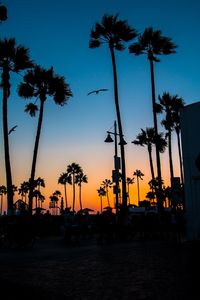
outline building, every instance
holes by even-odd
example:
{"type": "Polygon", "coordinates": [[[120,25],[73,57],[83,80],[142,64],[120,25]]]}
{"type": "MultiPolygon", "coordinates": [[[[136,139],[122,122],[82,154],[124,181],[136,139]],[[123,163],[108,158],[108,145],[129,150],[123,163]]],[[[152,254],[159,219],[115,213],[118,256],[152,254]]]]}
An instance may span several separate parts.
{"type": "Polygon", "coordinates": [[[195,240],[200,239],[200,101],[195,103],[191,104],[184,107],[181,113],[181,129],[182,149],[183,157],[184,179],[185,204],[186,212],[186,220],[187,240],[195,240]]]}

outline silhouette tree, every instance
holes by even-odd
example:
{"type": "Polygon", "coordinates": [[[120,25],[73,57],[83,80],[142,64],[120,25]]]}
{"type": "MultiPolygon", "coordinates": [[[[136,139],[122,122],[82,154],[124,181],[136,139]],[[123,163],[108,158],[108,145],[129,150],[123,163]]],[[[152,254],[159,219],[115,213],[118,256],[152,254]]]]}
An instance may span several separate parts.
{"type": "Polygon", "coordinates": [[[132,28],[128,25],[127,21],[122,21],[118,19],[118,15],[113,16],[111,15],[104,15],[102,19],[101,23],[96,23],[94,27],[91,32],[90,39],[89,48],[97,48],[104,44],[108,45],[110,51],[112,62],[113,72],[114,90],[115,104],[117,119],[118,126],[120,139],[121,163],[122,173],[122,192],[123,206],[126,207],[127,205],[126,180],[125,156],[123,138],[123,131],[121,119],[120,108],[119,103],[118,88],[117,71],[115,54],[115,50],[121,51],[125,49],[124,44],[134,39],[137,35],[136,30],[132,28]]]}
{"type": "Polygon", "coordinates": [[[173,105],[173,109],[172,116],[174,124],[175,131],[176,133],[178,146],[179,160],[180,170],[181,178],[181,182],[183,185],[184,181],[183,170],[182,155],[181,148],[180,133],[181,129],[180,124],[180,112],[181,110],[184,106],[184,100],[180,97],[176,96],[173,105]]]}
{"type": "Polygon", "coordinates": [[[2,215],[3,209],[3,196],[7,194],[7,190],[5,186],[3,185],[1,185],[0,188],[1,203],[0,206],[0,215],[2,215]]]}
{"type": "Polygon", "coordinates": [[[143,178],[142,178],[144,175],[140,170],[136,169],[136,170],[133,174],[134,177],[135,175],[137,179],[137,183],[138,195],[138,205],[139,207],[140,197],[140,191],[139,180],[143,180],[143,178]]]}
{"type": "Polygon", "coordinates": [[[102,183],[102,185],[106,192],[108,206],[110,206],[109,193],[109,188],[113,187],[112,186],[112,183],[110,179],[105,179],[102,183]]]}
{"type": "Polygon", "coordinates": [[[30,186],[29,183],[30,182],[23,181],[25,182],[21,183],[20,188],[18,190],[18,194],[21,195],[21,199],[25,201],[26,204],[27,202],[27,195],[29,191],[30,186]]]}
{"type": "MultiPolygon", "coordinates": [[[[148,27],[150,28],[146,28],[142,35],[138,36],[138,42],[134,43],[129,46],[129,52],[138,55],[146,54],[150,64],[151,83],[152,97],[153,118],[156,137],[158,134],[157,114],[156,95],[155,91],[154,68],[154,63],[160,61],[158,58],[159,55],[168,55],[174,53],[177,46],[172,42],[171,38],[163,36],[161,31],[159,30],[154,31],[152,27],[148,27]]],[[[157,175],[159,183],[159,190],[158,209],[161,210],[163,206],[162,199],[162,186],[161,181],[162,183],[161,166],[160,157],[158,144],[157,141],[155,145],[156,147],[156,153],[157,175]]]]}
{"type": "MultiPolygon", "coordinates": [[[[154,168],[153,164],[152,153],[152,146],[155,145],[156,141],[155,129],[153,128],[146,128],[146,130],[145,130],[141,128],[141,133],[139,133],[134,141],[131,142],[135,144],[135,145],[146,146],[148,151],[150,167],[152,180],[156,179],[155,178],[154,168]]],[[[160,153],[163,153],[165,151],[167,144],[167,143],[164,137],[163,138],[163,133],[159,133],[157,136],[157,142],[158,148],[160,153]]]]}
{"type": "Polygon", "coordinates": [[[7,9],[4,5],[0,4],[0,23],[7,20],[7,9]]]}
{"type": "Polygon", "coordinates": [[[66,172],[64,173],[62,173],[59,178],[58,181],[59,184],[63,184],[64,186],[65,202],[65,207],[68,208],[67,192],[67,183],[70,184],[72,184],[72,176],[66,172]]]}
{"type": "Polygon", "coordinates": [[[38,178],[34,180],[34,185],[38,192],[39,192],[38,195],[37,199],[38,201],[36,207],[40,207],[42,202],[44,202],[45,197],[41,194],[41,187],[45,187],[45,182],[43,178],[39,177],[38,178]]]}
{"type": "Polygon", "coordinates": [[[72,164],[67,166],[67,172],[71,177],[72,175],[72,179],[73,193],[73,200],[72,211],[74,211],[75,205],[75,183],[76,185],[75,177],[79,174],[83,172],[82,169],[79,164],[73,162],[72,164]]]}
{"type": "MultiPolygon", "coordinates": [[[[24,77],[24,81],[19,85],[18,90],[19,95],[24,98],[30,98],[34,97],[39,98],[40,102],[39,116],[34,148],[30,179],[29,205],[29,209],[30,215],[32,212],[32,208],[33,186],[33,182],[35,178],[36,165],[39,143],[41,130],[42,126],[44,109],[44,104],[48,97],[53,97],[54,102],[58,105],[63,106],[68,100],[72,95],[71,91],[68,84],[65,81],[64,77],[59,76],[54,74],[53,68],[47,69],[49,70],[44,69],[39,66],[35,66],[34,69],[27,72],[24,77]]],[[[30,112],[30,116],[34,116],[33,108],[37,109],[34,103],[27,105],[25,111],[30,112]]]]}
{"type": "Polygon", "coordinates": [[[40,198],[41,194],[41,192],[37,189],[36,188],[33,192],[33,198],[35,198],[35,208],[37,209],[39,207],[38,204],[38,199],[40,198]]]}
{"type": "Polygon", "coordinates": [[[1,81],[0,86],[3,91],[3,106],[2,110],[3,114],[3,125],[4,147],[5,164],[6,174],[7,198],[7,206],[8,214],[13,214],[13,203],[12,180],[12,175],[11,168],[9,147],[8,128],[8,108],[7,110],[8,100],[11,92],[10,75],[11,72],[17,73],[28,68],[32,67],[33,63],[31,61],[29,57],[29,53],[28,49],[20,45],[16,45],[15,39],[5,39],[0,41],[0,61],[1,81]]]}
{"type": "Polygon", "coordinates": [[[57,204],[59,200],[59,197],[54,193],[49,197],[50,199],[49,207],[53,209],[55,215],[56,213],[57,215],[57,204]]]}
{"type": "Polygon", "coordinates": [[[102,214],[102,197],[105,196],[106,196],[106,192],[104,187],[100,187],[97,191],[100,198],[100,210],[102,214]]]}
{"type": "Polygon", "coordinates": [[[167,131],[166,136],[168,140],[168,149],[169,159],[170,175],[171,183],[174,177],[173,161],[172,156],[172,132],[174,128],[173,116],[172,115],[174,98],[175,96],[171,96],[168,92],[164,92],[162,96],[159,95],[158,98],[162,107],[162,110],[165,111],[165,117],[162,121],[161,123],[164,127],[166,131],[167,131]]]}
{"type": "Polygon", "coordinates": [[[127,177],[127,196],[128,194],[129,206],[130,204],[130,190],[129,186],[134,183],[134,176],[133,178],[127,177]]]}
{"type": "Polygon", "coordinates": [[[88,183],[88,180],[87,175],[86,175],[82,172],[81,172],[75,176],[75,183],[78,184],[79,188],[79,196],[80,210],[82,210],[82,183],[88,183]]]}

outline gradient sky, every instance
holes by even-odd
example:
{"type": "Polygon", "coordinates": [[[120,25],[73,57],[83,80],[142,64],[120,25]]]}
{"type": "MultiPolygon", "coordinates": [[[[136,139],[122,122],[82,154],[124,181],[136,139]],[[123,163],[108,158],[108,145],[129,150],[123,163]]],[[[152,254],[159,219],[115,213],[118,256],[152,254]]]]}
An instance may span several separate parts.
{"type": "MultiPolygon", "coordinates": [[[[106,130],[112,130],[116,116],[114,103],[112,69],[109,50],[106,46],[96,49],[90,49],[88,45],[91,30],[95,22],[100,22],[103,15],[119,13],[119,18],[128,21],[129,25],[133,27],[142,33],[145,28],[151,26],[155,29],[160,29],[165,36],[169,36],[178,46],[176,54],[161,57],[161,62],[155,65],[156,95],[161,94],[165,91],[182,96],[186,104],[199,101],[200,87],[199,77],[200,63],[199,57],[200,49],[200,20],[199,16],[200,4],[198,0],[138,1],[130,0],[64,0],[53,1],[49,0],[6,0],[2,2],[8,7],[8,20],[0,25],[0,38],[16,37],[17,44],[21,44],[30,49],[30,56],[35,62],[45,68],[53,66],[56,73],[65,77],[71,88],[73,96],[65,107],[56,106],[51,98],[47,100],[45,111],[37,164],[36,177],[45,178],[46,186],[45,192],[47,205],[51,193],[58,189],[62,192],[64,187],[57,185],[58,176],[73,162],[80,164],[87,175],[89,182],[83,186],[83,205],[99,209],[99,202],[97,190],[105,178],[111,179],[111,172],[113,165],[114,144],[105,144],[106,130]],[[86,96],[89,91],[106,87],[109,91],[96,95],[86,96]]],[[[134,146],[131,142],[140,131],[140,128],[150,127],[153,123],[151,104],[150,75],[148,62],[145,56],[136,57],[128,53],[127,49],[116,54],[118,71],[120,104],[125,138],[127,142],[126,151],[127,176],[131,177],[135,170],[139,169],[145,174],[144,179],[141,183],[141,198],[145,198],[150,178],[148,155],[145,148],[134,146]]],[[[17,124],[18,128],[10,137],[10,149],[13,177],[13,184],[18,185],[29,178],[37,123],[37,118],[32,118],[24,112],[25,105],[28,101],[17,97],[16,88],[22,77],[11,75],[12,90],[9,102],[9,128],[17,124]]],[[[1,125],[0,162],[0,185],[5,184],[3,152],[2,123],[1,125]]],[[[161,155],[162,167],[166,185],[169,177],[168,158],[166,153],[161,155]]],[[[131,188],[131,203],[137,203],[136,183],[131,188]]],[[[176,138],[174,144],[173,153],[177,162],[176,138]]],[[[178,163],[175,167],[175,176],[179,176],[178,163]]]]}

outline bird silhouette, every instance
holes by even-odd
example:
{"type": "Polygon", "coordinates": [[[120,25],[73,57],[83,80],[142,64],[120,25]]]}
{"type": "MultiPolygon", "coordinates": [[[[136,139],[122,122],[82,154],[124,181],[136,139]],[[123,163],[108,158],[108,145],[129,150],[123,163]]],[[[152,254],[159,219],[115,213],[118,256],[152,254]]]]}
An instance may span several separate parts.
{"type": "Polygon", "coordinates": [[[97,89],[99,90],[95,90],[88,93],[87,95],[89,95],[93,93],[96,93],[97,94],[102,91],[108,91],[108,89],[97,89]]]}
{"type": "Polygon", "coordinates": [[[11,132],[15,131],[15,130],[18,125],[13,126],[10,130],[9,129],[8,136],[11,132]]]}

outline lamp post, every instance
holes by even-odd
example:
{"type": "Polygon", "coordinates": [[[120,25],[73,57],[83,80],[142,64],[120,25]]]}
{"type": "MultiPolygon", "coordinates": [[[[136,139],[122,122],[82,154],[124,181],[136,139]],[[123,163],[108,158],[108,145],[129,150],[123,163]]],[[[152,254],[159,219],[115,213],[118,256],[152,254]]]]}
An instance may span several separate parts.
{"type": "MultiPolygon", "coordinates": [[[[117,132],[117,124],[115,120],[114,125],[114,132],[107,131],[107,135],[108,134],[104,142],[110,143],[114,141],[113,140],[111,136],[111,134],[114,135],[115,150],[114,157],[114,168],[112,176],[113,180],[113,181],[115,184],[114,189],[114,193],[116,196],[116,214],[118,214],[119,202],[119,190],[120,192],[119,185],[119,169],[121,169],[120,162],[120,157],[118,157],[118,141],[117,136],[119,136],[119,134],[117,132]]],[[[123,145],[127,144],[123,138],[121,139],[119,145],[122,141],[123,145]]]]}

